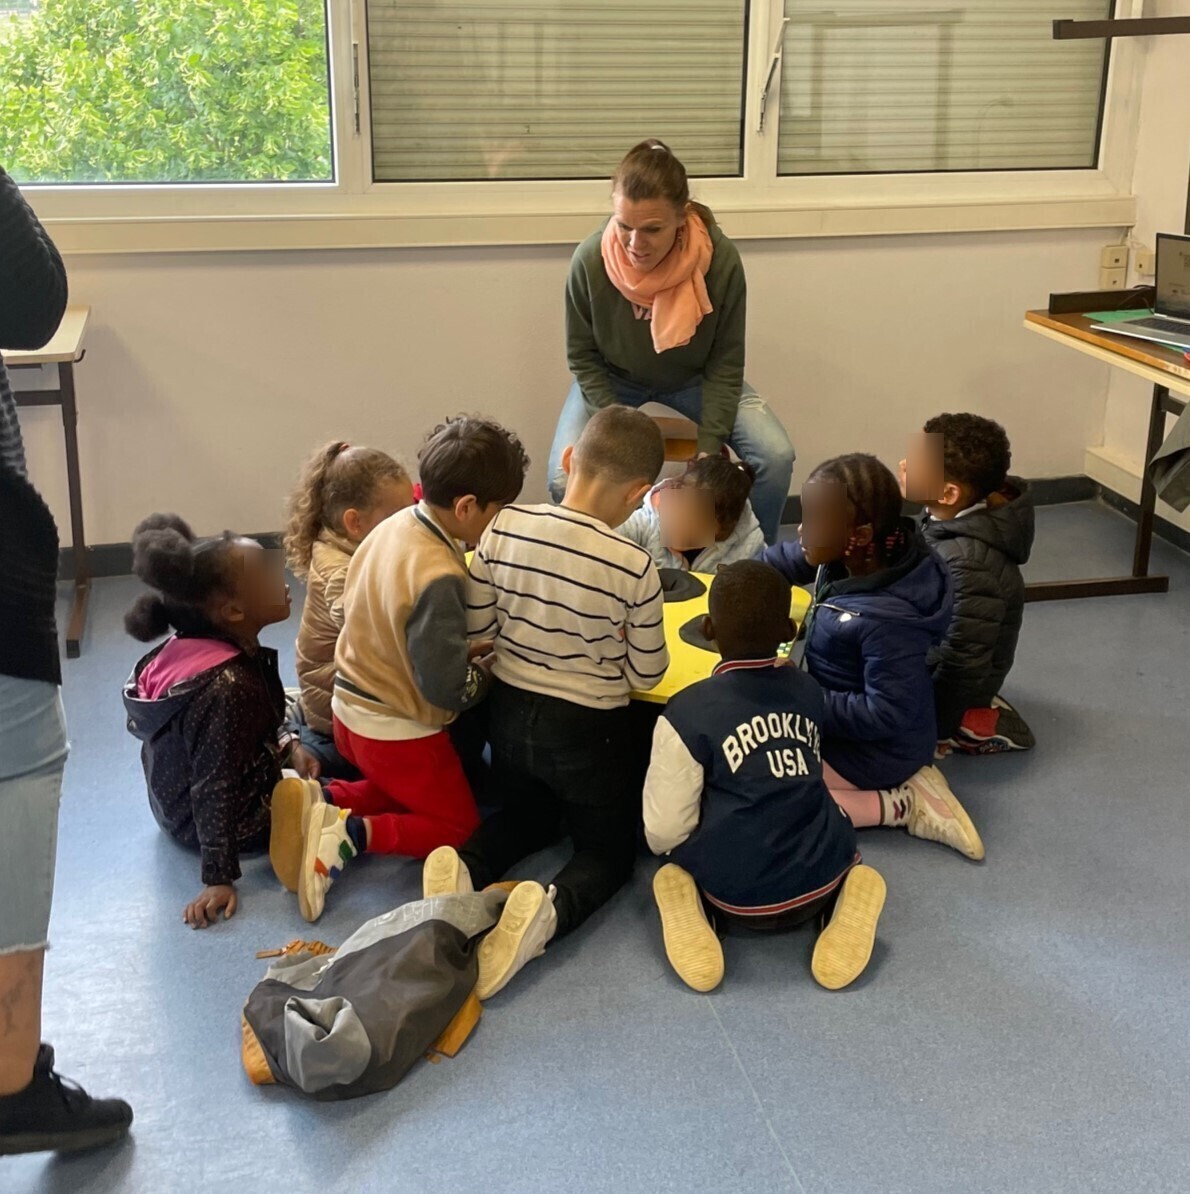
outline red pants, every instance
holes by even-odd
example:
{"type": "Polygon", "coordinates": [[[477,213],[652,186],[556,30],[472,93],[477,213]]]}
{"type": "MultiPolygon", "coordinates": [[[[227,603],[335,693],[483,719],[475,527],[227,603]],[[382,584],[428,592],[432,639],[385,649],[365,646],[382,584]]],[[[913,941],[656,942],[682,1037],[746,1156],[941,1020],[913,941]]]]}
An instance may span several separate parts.
{"type": "Polygon", "coordinates": [[[461,846],[479,825],[479,814],[460,761],[448,734],[444,731],[423,738],[393,741],[370,739],[352,732],[336,718],[334,722],[334,741],[340,753],[366,777],[357,782],[333,781],[326,787],[332,803],[370,821],[369,851],[423,858],[440,845],[461,846]]]}

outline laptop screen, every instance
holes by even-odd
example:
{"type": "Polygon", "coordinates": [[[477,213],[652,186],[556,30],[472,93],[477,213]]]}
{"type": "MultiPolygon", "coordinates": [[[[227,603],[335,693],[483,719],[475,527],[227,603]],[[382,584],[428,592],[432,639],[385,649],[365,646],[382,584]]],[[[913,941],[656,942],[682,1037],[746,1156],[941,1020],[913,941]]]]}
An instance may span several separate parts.
{"type": "Polygon", "coordinates": [[[1190,238],[1163,234],[1158,234],[1156,256],[1156,291],[1155,308],[1156,313],[1190,320],[1190,238]]]}

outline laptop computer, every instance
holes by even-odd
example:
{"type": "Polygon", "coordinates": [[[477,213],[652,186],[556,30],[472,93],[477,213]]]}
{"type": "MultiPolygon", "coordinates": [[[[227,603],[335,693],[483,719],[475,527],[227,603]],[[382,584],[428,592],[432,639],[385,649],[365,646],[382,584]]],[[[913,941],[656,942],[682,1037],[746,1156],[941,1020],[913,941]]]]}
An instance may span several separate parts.
{"type": "Polygon", "coordinates": [[[1154,315],[1131,320],[1095,325],[1093,329],[1183,348],[1190,349],[1190,237],[1159,233],[1156,238],[1156,266],[1154,315]]]}

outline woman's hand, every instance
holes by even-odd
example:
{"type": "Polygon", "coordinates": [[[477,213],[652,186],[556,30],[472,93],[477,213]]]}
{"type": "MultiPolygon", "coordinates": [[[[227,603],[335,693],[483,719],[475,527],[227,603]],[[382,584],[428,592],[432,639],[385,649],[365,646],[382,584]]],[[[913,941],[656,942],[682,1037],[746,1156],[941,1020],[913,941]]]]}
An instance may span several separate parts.
{"type": "Polygon", "coordinates": [[[185,923],[195,929],[205,928],[216,922],[220,909],[224,914],[224,919],[228,921],[234,914],[238,905],[237,895],[233,884],[222,884],[205,887],[198,897],[185,907],[183,915],[185,923]]]}
{"type": "Polygon", "coordinates": [[[314,754],[302,746],[295,744],[291,750],[290,759],[290,767],[297,772],[303,779],[312,780],[318,780],[321,775],[321,762],[314,754]]]}

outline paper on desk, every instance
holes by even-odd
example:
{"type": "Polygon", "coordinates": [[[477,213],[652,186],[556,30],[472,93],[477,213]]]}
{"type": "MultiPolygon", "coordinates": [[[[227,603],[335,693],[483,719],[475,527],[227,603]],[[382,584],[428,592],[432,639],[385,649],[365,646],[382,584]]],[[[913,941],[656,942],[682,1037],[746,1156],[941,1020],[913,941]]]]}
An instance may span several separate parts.
{"type": "Polygon", "coordinates": [[[1107,323],[1120,322],[1135,319],[1147,318],[1153,315],[1153,311],[1148,309],[1132,309],[1128,310],[1115,310],[1087,314],[1085,318],[1098,323],[1107,323]]]}

